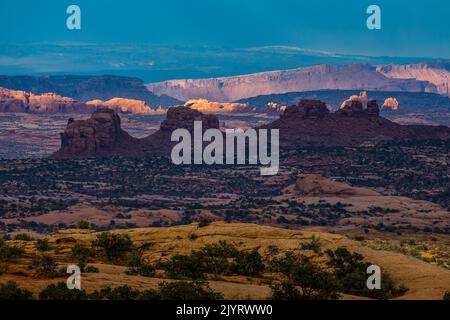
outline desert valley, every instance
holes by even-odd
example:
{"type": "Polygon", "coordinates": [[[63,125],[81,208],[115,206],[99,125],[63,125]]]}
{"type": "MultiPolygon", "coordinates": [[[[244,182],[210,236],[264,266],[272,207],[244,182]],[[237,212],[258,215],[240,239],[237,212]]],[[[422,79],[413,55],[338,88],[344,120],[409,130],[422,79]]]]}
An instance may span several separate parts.
{"type": "Polygon", "coordinates": [[[4,289],[19,290],[27,298],[54,299],[67,295],[68,299],[271,299],[442,299],[450,293],[450,132],[449,63],[444,61],[406,65],[325,65],[223,78],[176,80],[146,84],[141,79],[113,76],[0,76],[0,236],[0,281],[4,289]],[[278,129],[280,133],[280,168],[277,175],[264,177],[256,165],[174,165],[169,157],[172,149],[171,132],[180,128],[193,131],[193,121],[202,121],[204,128],[278,129]],[[83,290],[73,293],[65,287],[65,267],[77,263],[82,269],[83,290]],[[373,291],[366,289],[366,267],[371,264],[379,265],[383,273],[383,289],[373,291]]]}

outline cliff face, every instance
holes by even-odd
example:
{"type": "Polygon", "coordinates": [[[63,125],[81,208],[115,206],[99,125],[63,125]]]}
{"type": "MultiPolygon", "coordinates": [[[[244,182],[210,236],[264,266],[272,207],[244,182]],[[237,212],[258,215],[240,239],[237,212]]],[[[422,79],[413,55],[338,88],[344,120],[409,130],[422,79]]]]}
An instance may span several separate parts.
{"type": "Polygon", "coordinates": [[[98,108],[106,108],[114,110],[119,113],[147,114],[148,113],[162,112],[162,109],[154,110],[143,101],[130,99],[116,98],[107,101],[97,100],[88,101],[87,103],[77,101],[71,98],[63,97],[53,93],[47,93],[39,95],[22,91],[11,90],[0,88],[0,112],[25,113],[46,113],[50,114],[61,113],[92,113],[98,108]]]}
{"type": "Polygon", "coordinates": [[[91,106],[102,107],[114,110],[118,113],[136,113],[143,114],[154,113],[158,110],[154,110],[148,105],[143,101],[131,99],[118,98],[114,98],[107,101],[97,100],[92,100],[85,103],[91,106]]]}
{"type": "Polygon", "coordinates": [[[407,126],[398,124],[379,116],[379,108],[375,100],[368,100],[365,108],[360,101],[353,100],[345,105],[335,112],[330,112],[325,103],[318,100],[302,100],[296,105],[287,108],[279,119],[263,127],[264,128],[280,130],[280,148],[285,149],[294,149],[304,146],[359,146],[369,144],[375,144],[381,141],[396,140],[450,139],[450,128],[445,126],[407,126]]]}
{"type": "Polygon", "coordinates": [[[194,121],[201,121],[204,130],[212,128],[219,129],[219,122],[216,116],[212,115],[205,115],[198,111],[182,106],[170,108],[167,113],[167,119],[162,122],[159,130],[153,134],[145,138],[141,139],[133,138],[126,132],[121,129],[120,117],[113,109],[99,109],[94,112],[90,119],[74,121],[70,118],[65,131],[61,135],[61,148],[52,157],[58,159],[65,159],[89,157],[98,157],[121,156],[125,157],[136,156],[153,156],[158,155],[165,156],[169,156],[173,146],[177,143],[171,141],[171,135],[173,130],[180,128],[188,129],[192,131],[194,127],[194,121]]]}
{"type": "Polygon", "coordinates": [[[97,108],[94,106],[89,106],[81,102],[76,101],[70,98],[60,96],[53,93],[48,93],[40,95],[36,95],[32,93],[28,93],[23,91],[7,90],[9,89],[0,88],[0,112],[10,112],[19,113],[23,112],[38,113],[92,113],[97,108]]]}
{"type": "Polygon", "coordinates": [[[129,156],[138,155],[140,150],[140,141],[132,137],[127,133],[121,129],[120,117],[112,109],[98,109],[92,115],[90,119],[73,121],[73,118],[69,119],[66,129],[61,135],[61,148],[51,157],[59,159],[74,158],[93,157],[116,156],[127,155],[129,156]]]}
{"type": "Polygon", "coordinates": [[[377,71],[376,67],[365,64],[355,64],[344,66],[324,65],[281,71],[266,72],[247,75],[223,78],[174,80],[157,83],[148,84],[146,88],[157,94],[166,94],[184,100],[203,98],[215,101],[235,101],[240,99],[270,94],[331,89],[347,90],[352,89],[359,89],[375,91],[398,91],[421,92],[437,92],[435,85],[427,82],[414,79],[398,79],[390,78],[377,71]]]}
{"type": "Polygon", "coordinates": [[[386,65],[377,67],[377,71],[389,78],[400,79],[415,79],[428,82],[434,85],[437,93],[450,97],[449,85],[450,83],[450,61],[437,61],[437,62],[402,65],[386,65]]]}
{"type": "Polygon", "coordinates": [[[71,98],[75,100],[85,102],[90,100],[99,99],[104,101],[118,97],[130,99],[141,100],[152,106],[163,106],[165,107],[178,104],[182,101],[166,96],[158,96],[146,89],[142,80],[136,78],[112,76],[41,76],[0,76],[0,87],[16,90],[24,91],[39,95],[49,92],[53,92],[59,95],[71,98]]]}

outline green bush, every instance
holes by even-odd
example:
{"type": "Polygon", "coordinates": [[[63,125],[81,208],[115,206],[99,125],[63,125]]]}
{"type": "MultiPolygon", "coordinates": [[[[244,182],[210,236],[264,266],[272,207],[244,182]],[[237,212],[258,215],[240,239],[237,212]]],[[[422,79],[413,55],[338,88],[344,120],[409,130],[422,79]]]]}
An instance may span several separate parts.
{"type": "Polygon", "coordinates": [[[133,243],[128,235],[114,234],[107,232],[97,235],[97,239],[92,242],[92,245],[102,249],[106,257],[109,261],[113,261],[122,260],[127,252],[132,249],[133,243]]]}
{"type": "Polygon", "coordinates": [[[97,267],[93,266],[87,266],[84,268],[84,272],[89,273],[99,273],[99,269],[97,267]]]}
{"type": "Polygon", "coordinates": [[[204,275],[200,269],[198,257],[194,255],[174,255],[170,260],[163,262],[159,262],[158,266],[165,270],[168,277],[175,279],[203,279],[204,275]]]}
{"type": "Polygon", "coordinates": [[[71,290],[67,288],[67,284],[63,282],[59,282],[58,284],[51,284],[45,289],[40,292],[39,297],[40,300],[87,300],[88,296],[84,290],[77,290],[75,289],[71,290]]]}
{"type": "Polygon", "coordinates": [[[443,300],[450,300],[450,291],[446,291],[448,292],[445,292],[444,297],[443,295],[443,300]]]}
{"type": "Polygon", "coordinates": [[[155,276],[156,272],[156,270],[154,266],[146,264],[141,264],[140,266],[136,267],[132,267],[128,269],[126,273],[129,275],[140,275],[146,277],[151,277],[155,276]]]}
{"type": "Polygon", "coordinates": [[[364,296],[376,299],[389,299],[403,294],[407,289],[403,287],[397,288],[394,282],[389,275],[385,272],[382,273],[381,278],[382,288],[375,290],[371,290],[367,288],[367,268],[372,264],[364,261],[364,257],[357,253],[351,253],[345,248],[339,248],[334,251],[328,250],[326,252],[329,257],[328,266],[333,268],[333,273],[339,284],[341,291],[344,293],[361,296],[364,296]]]}
{"type": "Polygon", "coordinates": [[[255,250],[249,253],[245,252],[238,252],[236,255],[235,260],[232,266],[232,271],[242,275],[252,276],[259,275],[263,271],[264,267],[261,256],[256,250],[255,250]]]}
{"type": "Polygon", "coordinates": [[[31,300],[32,298],[32,292],[28,291],[29,290],[19,288],[14,281],[10,281],[6,283],[0,283],[0,300],[3,301],[7,300],[11,301],[16,300],[31,300]]]}
{"type": "Polygon", "coordinates": [[[283,257],[274,259],[271,264],[272,271],[278,272],[284,275],[285,279],[280,284],[272,286],[272,299],[282,299],[285,294],[285,299],[292,300],[324,300],[337,299],[339,296],[338,291],[339,287],[333,275],[311,261],[305,256],[297,256],[291,253],[286,253],[283,257]]]}
{"type": "Polygon", "coordinates": [[[48,240],[49,239],[38,239],[35,244],[36,249],[43,252],[43,251],[47,251],[50,250],[50,246],[48,240]]]}
{"type": "Polygon", "coordinates": [[[6,261],[13,260],[17,258],[24,253],[24,250],[16,246],[11,246],[7,245],[5,241],[1,238],[0,245],[0,260],[4,260],[6,261]]]}
{"type": "Polygon", "coordinates": [[[311,241],[306,243],[302,243],[301,245],[301,249],[306,250],[311,250],[316,253],[320,253],[321,245],[319,237],[313,236],[311,241]]]}
{"type": "Polygon", "coordinates": [[[15,240],[24,241],[33,241],[34,239],[30,236],[27,234],[17,234],[14,238],[15,240]]]}
{"type": "Polygon", "coordinates": [[[207,282],[200,282],[196,281],[192,282],[179,281],[177,282],[164,282],[160,284],[158,289],[159,295],[160,300],[219,300],[223,299],[223,295],[212,290],[209,286],[207,282]]]}
{"type": "Polygon", "coordinates": [[[77,228],[80,229],[90,229],[90,223],[86,221],[82,220],[83,221],[79,221],[77,224],[77,228]]]}
{"type": "Polygon", "coordinates": [[[56,262],[54,258],[48,255],[39,255],[41,256],[37,256],[33,257],[32,262],[32,267],[36,270],[38,275],[42,276],[51,277],[55,277],[59,275],[60,274],[56,269],[56,262]]]}

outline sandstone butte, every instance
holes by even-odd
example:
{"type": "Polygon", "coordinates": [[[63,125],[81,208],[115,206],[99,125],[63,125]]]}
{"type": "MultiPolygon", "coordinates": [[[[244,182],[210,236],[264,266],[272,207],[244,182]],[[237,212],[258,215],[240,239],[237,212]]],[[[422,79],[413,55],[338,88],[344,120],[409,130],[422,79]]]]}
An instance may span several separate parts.
{"type": "MultiPolygon", "coordinates": [[[[450,128],[443,126],[407,125],[401,125],[379,116],[379,108],[375,100],[368,100],[365,107],[359,100],[352,100],[335,112],[330,111],[326,103],[316,100],[302,100],[296,105],[287,108],[279,119],[258,128],[280,129],[280,146],[282,151],[307,146],[362,146],[389,140],[407,140],[446,139],[450,138],[450,128]]],[[[139,156],[170,155],[171,149],[176,143],[170,141],[172,131],[178,128],[193,130],[194,121],[202,121],[204,130],[211,128],[219,128],[219,122],[217,116],[210,114],[205,114],[185,106],[171,107],[167,113],[167,118],[162,122],[159,130],[155,133],[142,139],[134,138],[120,128],[120,118],[114,110],[108,109],[99,109],[87,120],[69,121],[65,132],[61,134],[61,148],[52,156],[56,158],[70,158],[116,156],[139,156]]]]}

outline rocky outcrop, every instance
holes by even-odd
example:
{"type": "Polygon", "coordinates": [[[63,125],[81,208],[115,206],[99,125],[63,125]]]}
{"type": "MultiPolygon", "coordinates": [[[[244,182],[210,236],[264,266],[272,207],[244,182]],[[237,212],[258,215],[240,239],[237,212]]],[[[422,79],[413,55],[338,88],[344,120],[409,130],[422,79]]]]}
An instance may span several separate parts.
{"type": "Polygon", "coordinates": [[[154,113],[159,112],[163,112],[162,109],[155,110],[153,109],[143,101],[131,99],[118,98],[114,98],[107,101],[98,100],[92,100],[85,103],[89,105],[97,107],[102,107],[106,108],[111,109],[118,113],[146,114],[154,113]]]}
{"type": "Polygon", "coordinates": [[[156,107],[161,106],[166,107],[180,104],[182,101],[164,95],[158,96],[148,90],[141,79],[128,77],[112,76],[0,76],[0,87],[16,90],[24,91],[39,95],[49,92],[53,92],[59,95],[83,102],[99,99],[104,101],[119,97],[144,101],[148,105],[156,107]]]}
{"type": "Polygon", "coordinates": [[[375,66],[364,64],[356,64],[341,66],[325,64],[309,67],[288,70],[265,72],[247,75],[222,78],[194,79],[174,80],[148,84],[147,88],[156,94],[165,94],[183,100],[202,98],[214,101],[235,101],[241,99],[263,95],[331,89],[344,90],[393,91],[424,92],[438,92],[436,86],[430,82],[413,79],[401,79],[391,78],[378,71],[375,66]]]}
{"type": "Polygon", "coordinates": [[[280,130],[280,148],[285,149],[295,149],[306,146],[361,146],[369,144],[375,144],[381,141],[396,140],[450,139],[450,128],[443,126],[406,126],[398,124],[379,116],[379,108],[375,100],[369,100],[365,109],[360,101],[353,101],[344,108],[332,113],[327,109],[326,104],[318,100],[302,100],[296,105],[288,107],[278,120],[261,127],[280,130]]]}
{"type": "Polygon", "coordinates": [[[213,115],[206,115],[196,110],[183,106],[171,107],[167,112],[167,119],[162,122],[160,128],[161,131],[172,131],[179,128],[183,128],[187,129],[191,131],[194,129],[194,121],[201,121],[203,129],[219,128],[219,122],[217,117],[213,115]]]}
{"type": "Polygon", "coordinates": [[[119,113],[145,114],[149,113],[166,112],[160,108],[155,111],[143,101],[120,98],[115,98],[107,101],[97,100],[88,101],[87,103],[77,101],[71,98],[63,97],[53,93],[47,93],[39,95],[22,91],[18,91],[0,88],[0,112],[27,113],[45,113],[49,114],[62,113],[92,113],[98,108],[106,108],[111,109],[119,113]]]}
{"type": "Polygon", "coordinates": [[[413,64],[397,65],[392,65],[394,64],[378,66],[377,71],[387,77],[394,79],[416,79],[422,81],[426,81],[435,86],[437,93],[450,97],[450,92],[449,88],[450,80],[450,61],[432,61],[434,62],[429,62],[413,64]]]}
{"type": "Polygon", "coordinates": [[[385,110],[395,111],[398,110],[399,107],[399,103],[397,99],[392,97],[387,97],[389,98],[386,98],[382,106],[382,109],[385,110]]]}
{"type": "Polygon", "coordinates": [[[196,110],[203,112],[212,113],[234,113],[249,112],[248,104],[238,103],[225,103],[208,101],[207,99],[193,99],[195,100],[190,100],[185,103],[185,106],[189,107],[196,110]]]}
{"type": "Polygon", "coordinates": [[[120,118],[114,110],[108,109],[98,109],[92,115],[90,119],[73,121],[73,118],[69,119],[66,129],[61,135],[61,148],[52,157],[57,159],[72,158],[94,157],[115,156],[131,156],[140,154],[140,141],[132,137],[121,128],[120,118]]]}
{"type": "Polygon", "coordinates": [[[28,92],[11,90],[0,88],[0,112],[7,112],[20,113],[24,112],[29,113],[92,113],[97,108],[94,106],[89,106],[83,103],[74,100],[70,98],[60,96],[53,93],[48,93],[40,95],[36,95],[28,92]]]}
{"type": "Polygon", "coordinates": [[[135,156],[169,156],[172,148],[177,143],[171,141],[171,135],[173,130],[181,128],[187,129],[191,131],[194,129],[194,121],[202,121],[203,130],[214,128],[219,129],[219,122],[216,116],[212,115],[205,115],[198,111],[182,106],[170,108],[167,113],[167,119],[162,122],[159,130],[153,134],[142,139],[133,138],[121,128],[119,115],[114,110],[103,108],[99,109],[93,113],[90,119],[74,121],[70,118],[64,133],[61,134],[61,148],[51,157],[61,159],[91,157],[120,156],[126,157],[135,156]]]}
{"type": "Polygon", "coordinates": [[[295,183],[294,188],[295,192],[300,195],[304,196],[327,197],[333,196],[340,197],[348,197],[371,196],[382,196],[379,193],[369,189],[353,187],[347,184],[328,179],[320,175],[314,174],[306,174],[298,177],[295,183]]]}

